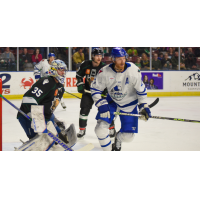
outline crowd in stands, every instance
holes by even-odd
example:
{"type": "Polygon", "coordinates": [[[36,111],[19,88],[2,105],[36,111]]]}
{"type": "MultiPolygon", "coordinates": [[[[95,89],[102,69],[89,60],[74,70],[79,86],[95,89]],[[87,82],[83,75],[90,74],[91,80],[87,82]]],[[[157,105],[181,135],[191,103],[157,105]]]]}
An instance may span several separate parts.
{"type": "MultiPolygon", "coordinates": [[[[179,68],[178,64],[179,62],[179,51],[178,47],[152,47],[152,70],[178,70],[179,68]]],[[[200,47],[181,47],[180,50],[180,70],[200,70],[200,47]]],[[[127,60],[134,63],[142,70],[150,70],[150,48],[148,47],[123,47],[126,51],[128,55],[128,56],[127,60]]],[[[103,61],[107,63],[108,64],[112,62],[111,58],[111,54],[112,47],[101,47],[104,52],[104,57],[103,61]]]]}
{"type": "MultiPolygon", "coordinates": [[[[33,71],[34,67],[34,65],[40,62],[43,58],[47,58],[47,47],[41,47],[37,48],[33,47],[19,47],[19,71],[33,71]]],[[[17,48],[15,47],[0,47],[0,71],[17,71],[17,48]]]]}
{"type": "MultiPolygon", "coordinates": [[[[179,47],[152,47],[152,64],[152,70],[179,70],[179,47]]],[[[47,47],[38,47],[40,48],[32,47],[19,47],[19,71],[33,71],[34,65],[38,63],[43,59],[47,59],[47,47]]],[[[180,47],[180,70],[200,70],[200,47],[180,47]]],[[[134,63],[142,70],[150,70],[150,47],[123,47],[126,51],[128,56],[127,60],[134,63]]],[[[17,47],[0,47],[0,71],[17,71],[17,47]]],[[[89,59],[89,47],[72,47],[71,50],[72,68],[73,72],[77,70],[82,62],[89,59]]],[[[68,66],[68,47],[50,47],[48,51],[56,54],[56,58],[63,60],[68,66]]],[[[100,47],[104,53],[103,61],[107,64],[112,63],[111,55],[112,47],[100,47]]]]}

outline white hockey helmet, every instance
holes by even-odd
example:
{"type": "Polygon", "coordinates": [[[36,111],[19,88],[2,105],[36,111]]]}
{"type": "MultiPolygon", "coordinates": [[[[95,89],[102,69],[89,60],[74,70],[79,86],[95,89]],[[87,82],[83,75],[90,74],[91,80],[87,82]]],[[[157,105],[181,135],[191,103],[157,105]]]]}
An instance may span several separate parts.
{"type": "Polygon", "coordinates": [[[54,60],[51,64],[51,66],[49,70],[49,76],[52,76],[56,78],[61,84],[64,84],[65,80],[65,78],[67,70],[67,65],[61,60],[54,60]],[[63,70],[66,72],[62,75],[64,76],[59,75],[57,72],[57,70],[60,70],[58,69],[63,70]]]}

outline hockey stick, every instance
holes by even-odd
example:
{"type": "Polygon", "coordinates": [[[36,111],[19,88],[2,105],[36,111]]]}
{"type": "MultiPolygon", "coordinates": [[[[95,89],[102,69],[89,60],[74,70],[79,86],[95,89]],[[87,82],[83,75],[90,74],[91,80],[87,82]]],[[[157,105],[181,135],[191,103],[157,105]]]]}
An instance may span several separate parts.
{"type": "MultiPolygon", "coordinates": [[[[149,118],[158,119],[163,119],[176,121],[191,122],[196,123],[200,123],[200,121],[196,120],[183,119],[177,118],[162,117],[158,116],[152,116],[149,118]]],[[[129,116],[140,117],[144,115],[132,114],[126,113],[114,112],[115,115],[124,115],[129,116]]]]}
{"type": "MultiPolygon", "coordinates": [[[[79,99],[81,99],[81,98],[73,94],[66,91],[65,92],[79,99]]],[[[83,90],[87,93],[91,93],[91,92],[87,90],[83,90]]]]}
{"type": "Polygon", "coordinates": [[[73,95],[73,94],[66,91],[65,92],[79,99],[81,99],[81,98],[75,95],[73,95]]]}
{"type": "Polygon", "coordinates": [[[149,105],[149,108],[151,108],[155,106],[159,101],[159,98],[157,98],[154,102],[149,105]]]}

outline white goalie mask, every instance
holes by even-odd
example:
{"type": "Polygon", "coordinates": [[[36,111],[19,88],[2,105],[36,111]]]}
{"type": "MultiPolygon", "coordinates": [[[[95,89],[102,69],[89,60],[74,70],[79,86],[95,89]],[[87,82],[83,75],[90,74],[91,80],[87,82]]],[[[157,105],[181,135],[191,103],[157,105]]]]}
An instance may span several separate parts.
{"type": "Polygon", "coordinates": [[[51,66],[49,70],[49,76],[53,76],[54,77],[62,84],[64,84],[65,80],[65,78],[67,70],[67,65],[61,60],[54,60],[53,62],[52,60],[51,66]],[[59,75],[57,71],[58,70],[64,70],[64,74],[63,75],[59,75]]]}

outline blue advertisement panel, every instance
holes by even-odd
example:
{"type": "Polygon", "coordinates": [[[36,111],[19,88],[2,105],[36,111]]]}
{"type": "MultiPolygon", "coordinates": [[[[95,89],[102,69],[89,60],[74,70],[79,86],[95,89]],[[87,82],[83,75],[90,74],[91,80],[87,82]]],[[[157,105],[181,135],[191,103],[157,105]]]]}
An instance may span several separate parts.
{"type": "Polygon", "coordinates": [[[156,73],[154,72],[142,72],[142,79],[144,83],[146,88],[150,90],[163,90],[163,72],[156,73]]]}

